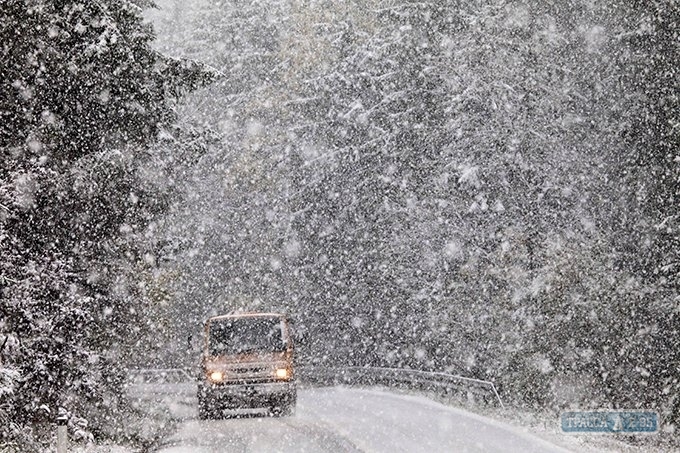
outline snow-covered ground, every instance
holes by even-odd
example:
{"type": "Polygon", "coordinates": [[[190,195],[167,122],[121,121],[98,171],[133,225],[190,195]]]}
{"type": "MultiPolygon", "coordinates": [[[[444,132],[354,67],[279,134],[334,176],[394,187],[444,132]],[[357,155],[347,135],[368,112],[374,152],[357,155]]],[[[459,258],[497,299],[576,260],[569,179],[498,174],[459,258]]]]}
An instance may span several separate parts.
{"type": "MultiPolygon", "coordinates": [[[[297,411],[293,417],[276,418],[264,416],[257,410],[251,411],[251,416],[214,420],[197,420],[195,383],[135,385],[128,389],[129,395],[149,410],[148,427],[149,435],[160,439],[153,450],[163,453],[252,452],[518,452],[558,452],[615,453],[670,452],[675,450],[657,443],[654,436],[636,445],[608,435],[566,435],[559,430],[558,422],[552,416],[533,413],[518,413],[512,409],[478,408],[484,415],[432,400],[424,396],[395,389],[336,387],[299,389],[297,411]]],[[[88,446],[71,450],[75,453],[136,453],[137,450],[108,445],[88,446]]]]}
{"type": "Polygon", "coordinates": [[[562,452],[571,450],[553,444],[532,434],[526,430],[432,401],[424,397],[394,393],[378,389],[334,388],[300,389],[296,415],[288,418],[255,417],[202,421],[193,418],[185,421],[176,433],[164,442],[160,450],[164,453],[196,453],[224,451],[253,452],[335,452],[339,451],[386,452],[562,452]]]}

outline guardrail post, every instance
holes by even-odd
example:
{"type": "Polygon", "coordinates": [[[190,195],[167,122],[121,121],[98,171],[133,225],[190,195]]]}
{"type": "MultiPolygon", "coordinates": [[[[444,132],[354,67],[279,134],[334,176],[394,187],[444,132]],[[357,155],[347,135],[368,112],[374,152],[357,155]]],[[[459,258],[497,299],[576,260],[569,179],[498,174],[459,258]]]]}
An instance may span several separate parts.
{"type": "Polygon", "coordinates": [[[492,383],[491,382],[491,386],[496,397],[502,409],[506,409],[505,408],[496,388],[494,384],[492,383]]]}
{"type": "Polygon", "coordinates": [[[68,417],[66,413],[62,413],[56,417],[57,433],[57,453],[67,453],[68,449],[68,429],[67,427],[68,417]]]}

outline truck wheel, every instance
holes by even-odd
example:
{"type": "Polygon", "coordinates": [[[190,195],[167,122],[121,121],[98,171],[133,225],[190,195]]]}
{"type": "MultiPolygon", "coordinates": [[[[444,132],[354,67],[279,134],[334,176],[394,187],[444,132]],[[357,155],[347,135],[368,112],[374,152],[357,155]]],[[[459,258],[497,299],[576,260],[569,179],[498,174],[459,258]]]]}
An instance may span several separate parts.
{"type": "Polygon", "coordinates": [[[294,415],[294,406],[286,405],[278,405],[273,407],[272,406],[271,412],[274,417],[281,417],[290,416],[294,415]]]}
{"type": "Polygon", "coordinates": [[[199,396],[198,401],[198,418],[201,420],[205,420],[212,419],[213,415],[214,403],[211,401],[199,396]]]}
{"type": "Polygon", "coordinates": [[[295,410],[296,406],[295,403],[291,403],[287,405],[286,405],[282,408],[281,415],[282,416],[292,416],[295,414],[295,410]]]}
{"type": "Polygon", "coordinates": [[[295,389],[290,395],[288,402],[286,413],[286,415],[291,416],[295,414],[296,407],[297,403],[297,392],[295,389]]]}
{"type": "Polygon", "coordinates": [[[290,394],[275,403],[275,404],[272,408],[272,414],[275,416],[290,416],[294,415],[296,406],[296,392],[291,392],[290,394]]]}

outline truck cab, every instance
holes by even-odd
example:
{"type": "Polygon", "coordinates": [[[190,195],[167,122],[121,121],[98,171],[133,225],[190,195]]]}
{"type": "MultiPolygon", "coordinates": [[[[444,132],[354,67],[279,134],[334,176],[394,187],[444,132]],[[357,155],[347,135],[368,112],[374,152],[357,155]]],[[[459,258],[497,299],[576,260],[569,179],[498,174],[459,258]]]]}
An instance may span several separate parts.
{"type": "Polygon", "coordinates": [[[248,313],[226,315],[211,317],[205,322],[203,354],[198,386],[198,400],[199,418],[204,419],[211,418],[223,414],[225,410],[233,411],[255,408],[267,408],[275,415],[293,415],[297,397],[293,357],[294,353],[292,335],[288,319],[285,315],[278,313],[248,313]]]}

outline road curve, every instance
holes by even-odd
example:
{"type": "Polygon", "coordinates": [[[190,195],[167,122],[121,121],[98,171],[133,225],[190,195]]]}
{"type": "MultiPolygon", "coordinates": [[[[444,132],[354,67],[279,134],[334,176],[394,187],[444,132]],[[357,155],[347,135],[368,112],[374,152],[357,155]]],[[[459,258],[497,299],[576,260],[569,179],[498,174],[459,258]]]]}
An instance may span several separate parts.
{"type": "Polygon", "coordinates": [[[193,418],[185,421],[173,435],[163,443],[159,451],[163,453],[271,452],[521,452],[563,452],[568,451],[514,427],[455,408],[440,404],[422,397],[398,394],[380,390],[337,388],[299,389],[297,412],[293,417],[276,418],[259,416],[204,421],[193,418]]]}

